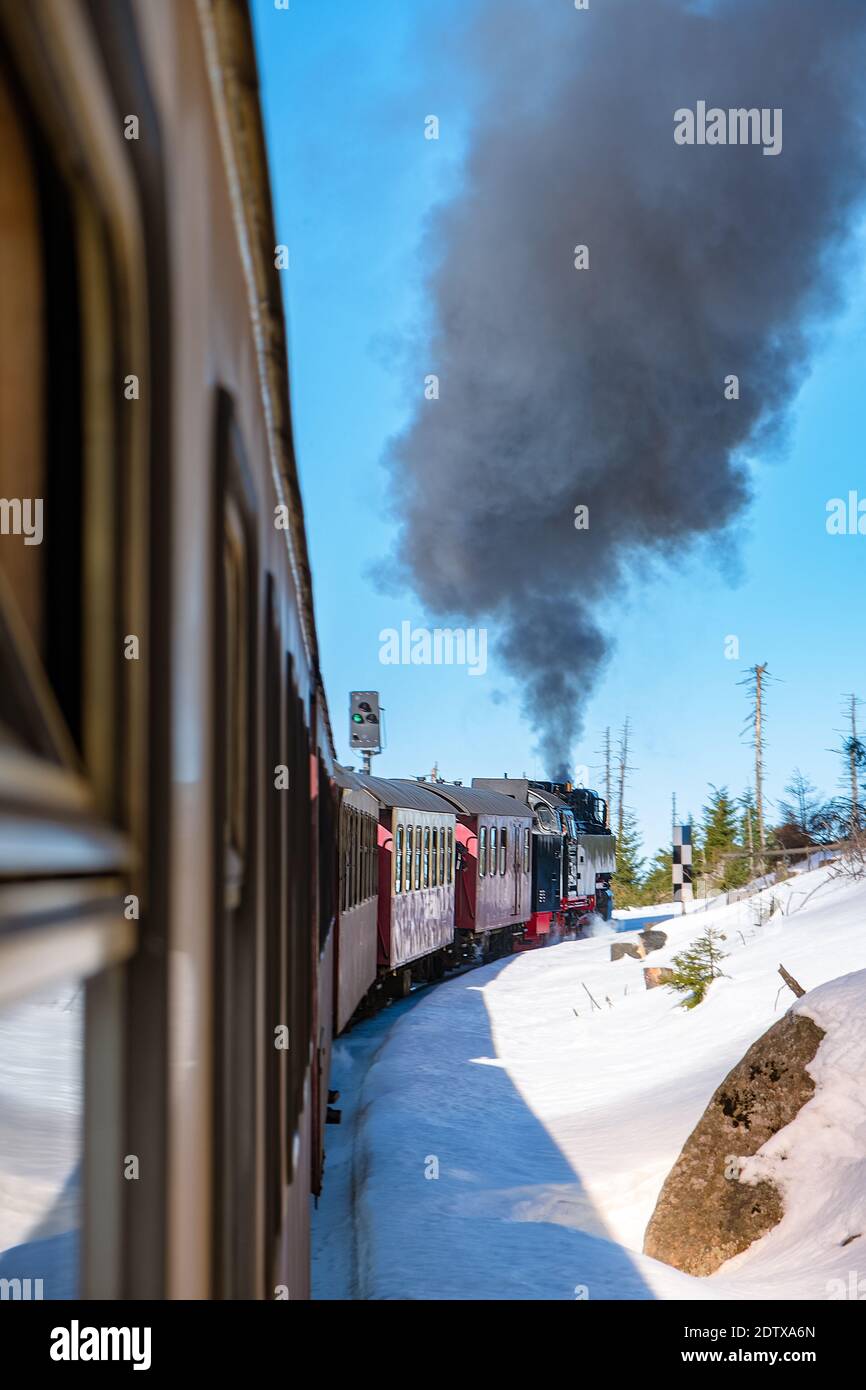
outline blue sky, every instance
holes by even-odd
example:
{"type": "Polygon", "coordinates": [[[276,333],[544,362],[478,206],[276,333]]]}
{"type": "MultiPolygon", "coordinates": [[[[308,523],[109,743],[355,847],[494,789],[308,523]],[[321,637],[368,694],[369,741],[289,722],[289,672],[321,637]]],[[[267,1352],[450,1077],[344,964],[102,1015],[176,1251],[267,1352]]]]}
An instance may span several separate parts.
{"type": "MultiPolygon", "coordinates": [[[[341,758],[352,763],[347,741],[348,690],[380,689],[389,745],[374,767],[382,775],[415,775],[438,763],[443,776],[468,780],[474,775],[543,775],[513,681],[491,650],[486,676],[473,678],[463,668],[380,665],[380,629],[435,623],[411,594],[382,594],[369,571],[389,551],[393,534],[382,457],[387,441],[409,415],[398,358],[401,337],[425,316],[419,246],[429,210],[458,187],[474,89],[484,76],[461,67],[459,31],[475,0],[438,0],[435,5],[394,0],[294,0],[285,12],[270,0],[253,0],[278,239],[290,247],[291,269],[282,276],[289,327],[294,427],[312,563],[323,672],[341,758]],[[423,140],[424,117],[434,112],[443,124],[439,142],[423,140]]],[[[715,543],[649,571],[641,560],[626,591],[613,597],[603,616],[617,647],[589,702],[584,740],[573,752],[572,764],[597,767],[605,726],[631,719],[633,772],[626,800],[638,814],[647,854],[668,840],[672,791],[682,812],[699,813],[711,782],[739,793],[751,783],[751,751],[741,736],[749,699],[738,683],[754,662],[769,662],[767,791],[775,800],[797,764],[827,793],[836,789],[840,762],[834,755],[844,692],[866,693],[866,652],[862,623],[866,536],[829,536],[825,527],[827,499],[866,489],[863,442],[866,431],[866,275],[862,256],[852,270],[845,309],[823,334],[795,405],[785,451],[753,461],[754,502],[735,530],[736,554],[715,543]],[[739,638],[739,660],[725,659],[725,638],[739,638]]]]}

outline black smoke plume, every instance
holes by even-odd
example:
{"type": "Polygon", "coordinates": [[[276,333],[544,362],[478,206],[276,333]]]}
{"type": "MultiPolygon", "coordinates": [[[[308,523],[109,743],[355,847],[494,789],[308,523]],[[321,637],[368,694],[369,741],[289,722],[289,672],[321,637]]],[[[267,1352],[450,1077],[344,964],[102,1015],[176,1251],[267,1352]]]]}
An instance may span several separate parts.
{"type": "Polygon", "coordinates": [[[433,329],[412,352],[414,391],[428,371],[440,375],[441,398],[420,402],[412,423],[388,451],[399,517],[396,569],[433,612],[472,622],[486,618],[517,683],[549,769],[561,765],[582,730],[582,708],[616,633],[598,614],[637,562],[678,553],[710,533],[727,532],[750,499],[745,455],[771,446],[808,368],[814,330],[838,305],[855,216],[864,191],[863,93],[866,82],[866,0],[727,0],[699,5],[681,0],[593,0],[589,11],[576,11],[568,0],[488,0],[463,52],[484,84],[459,197],[432,216],[425,251],[433,329]],[[702,102],[723,108],[783,108],[783,151],[770,157],[758,146],[678,146],[674,141],[674,111],[702,102]],[[574,269],[574,247],[589,246],[590,270],[574,269]],[[724,399],[724,379],[739,376],[740,400],[724,399]],[[575,530],[574,508],[590,507],[590,529],[575,530]]]}

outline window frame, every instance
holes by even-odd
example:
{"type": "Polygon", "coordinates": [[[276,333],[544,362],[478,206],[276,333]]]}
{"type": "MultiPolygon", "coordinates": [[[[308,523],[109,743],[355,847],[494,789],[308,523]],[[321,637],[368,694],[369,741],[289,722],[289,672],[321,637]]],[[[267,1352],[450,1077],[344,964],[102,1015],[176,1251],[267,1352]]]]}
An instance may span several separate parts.
{"type": "Polygon", "coordinates": [[[404,871],[404,855],[405,833],[403,822],[398,822],[395,828],[394,837],[394,853],[395,859],[394,882],[394,892],[399,895],[402,891],[402,882],[404,871]]]}
{"type": "MultiPolygon", "coordinates": [[[[257,983],[261,950],[258,901],[260,759],[258,748],[260,602],[255,493],[232,400],[225,390],[216,392],[217,435],[215,561],[215,702],[213,736],[214,798],[214,1045],[214,1200],[213,1279],[219,1297],[245,1297],[257,1285],[256,1236],[259,1226],[256,1202],[258,1054],[257,983]],[[230,658],[230,606],[226,603],[225,568],[227,554],[236,555],[245,595],[238,611],[238,646],[230,658]],[[231,701],[229,662],[244,682],[244,700],[231,701]],[[231,769],[235,758],[245,763],[241,780],[234,784],[231,769]],[[233,789],[243,788],[243,797],[229,807],[233,789]],[[227,726],[239,708],[240,714],[233,732],[227,726]]],[[[297,791],[289,749],[285,743],[291,783],[297,791]]],[[[296,1003],[291,994],[289,1026],[291,1030],[296,1003]]],[[[291,1117],[291,1099],[286,1097],[287,1113],[291,1117]]]]}
{"type": "MultiPolygon", "coordinates": [[[[149,530],[139,522],[164,435],[167,400],[153,377],[153,428],[147,411],[130,413],[115,389],[120,362],[136,362],[147,374],[164,355],[168,316],[152,274],[167,262],[157,208],[146,235],[139,196],[149,179],[128,156],[114,113],[112,85],[121,74],[103,72],[97,38],[76,7],[61,7],[55,16],[39,6],[3,6],[0,34],[16,112],[68,207],[68,228],[61,229],[75,258],[74,354],[52,322],[44,349],[46,379],[53,381],[52,346],[78,400],[81,473],[75,480],[77,511],[92,521],[79,529],[78,573],[60,569],[55,595],[67,589],[80,614],[80,701],[77,730],[84,756],[79,757],[55,690],[5,581],[0,582],[0,680],[8,714],[0,743],[0,998],[18,999],[60,975],[76,975],[84,982],[83,1156],[77,1298],[161,1297],[165,1289],[163,1183],[124,1184],[114,1154],[135,1150],[143,1163],[159,1162],[165,1138],[165,1040],[166,964],[161,952],[167,877],[156,868],[169,837],[165,822],[149,829],[149,801],[167,765],[166,749],[148,747],[147,682],[131,683],[116,632],[148,632],[151,595],[148,589],[149,530]],[[93,65],[89,83],[76,82],[70,68],[71,41],[93,65]],[[124,1205],[137,1252],[135,1270],[124,1259],[124,1205]],[[146,908],[136,921],[124,916],[124,898],[132,891],[146,908]],[[23,862],[20,830],[23,822],[34,831],[23,862]],[[140,1189],[132,1211],[130,1188],[140,1189]]],[[[142,115],[140,153],[157,183],[163,175],[158,129],[142,115]]],[[[155,719],[166,708],[170,684],[166,660],[154,698],[155,719]]],[[[72,443],[54,419],[55,443],[67,472],[72,443]]],[[[164,618],[163,595],[155,594],[155,617],[164,618]]],[[[124,56],[135,63],[135,38],[124,56]]],[[[154,659],[167,648],[158,636],[154,659]]],[[[35,249],[44,258],[45,234],[35,249]]]]}

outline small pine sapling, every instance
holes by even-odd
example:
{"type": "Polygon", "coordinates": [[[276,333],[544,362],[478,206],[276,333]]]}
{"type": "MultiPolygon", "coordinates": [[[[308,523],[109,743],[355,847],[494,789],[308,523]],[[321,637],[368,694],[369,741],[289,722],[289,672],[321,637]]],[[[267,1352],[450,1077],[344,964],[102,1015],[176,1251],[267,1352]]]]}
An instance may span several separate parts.
{"type": "Polygon", "coordinates": [[[693,1008],[702,1001],[712,980],[723,974],[720,963],[727,955],[721,949],[721,941],[725,939],[719,931],[710,928],[697,938],[689,949],[675,956],[672,963],[674,973],[667,987],[686,996],[682,1001],[682,1007],[689,1009],[693,1008]]]}

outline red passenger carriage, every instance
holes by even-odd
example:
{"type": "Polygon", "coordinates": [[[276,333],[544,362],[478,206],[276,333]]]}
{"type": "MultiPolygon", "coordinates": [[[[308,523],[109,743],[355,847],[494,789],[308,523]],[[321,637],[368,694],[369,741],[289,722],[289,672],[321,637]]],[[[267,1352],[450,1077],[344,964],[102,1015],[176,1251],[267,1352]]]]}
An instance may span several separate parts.
{"type": "Polygon", "coordinates": [[[379,976],[386,978],[397,993],[407,993],[414,979],[438,978],[450,962],[454,936],[455,875],[454,871],[456,815],[450,806],[421,784],[392,781],[358,773],[357,780],[379,802],[378,959],[379,976]]]}
{"type": "Polygon", "coordinates": [[[456,812],[458,855],[456,875],[455,924],[460,944],[465,947],[479,945],[486,959],[510,953],[531,913],[531,814],[512,798],[487,789],[437,782],[430,785],[430,791],[456,812]]]}

